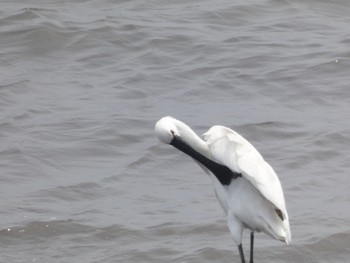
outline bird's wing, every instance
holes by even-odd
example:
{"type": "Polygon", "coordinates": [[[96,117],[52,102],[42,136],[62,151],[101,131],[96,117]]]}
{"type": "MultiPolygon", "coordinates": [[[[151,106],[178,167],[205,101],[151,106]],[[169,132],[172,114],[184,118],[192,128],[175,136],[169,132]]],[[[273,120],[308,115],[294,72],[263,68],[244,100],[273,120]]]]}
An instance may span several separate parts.
{"type": "Polygon", "coordinates": [[[215,161],[225,165],[235,172],[241,173],[243,177],[251,183],[264,197],[281,210],[283,214],[286,214],[285,202],[281,185],[279,180],[276,174],[272,168],[263,158],[260,154],[249,142],[236,132],[226,127],[220,126],[213,126],[205,135],[205,139],[207,142],[208,146],[215,161]]]}

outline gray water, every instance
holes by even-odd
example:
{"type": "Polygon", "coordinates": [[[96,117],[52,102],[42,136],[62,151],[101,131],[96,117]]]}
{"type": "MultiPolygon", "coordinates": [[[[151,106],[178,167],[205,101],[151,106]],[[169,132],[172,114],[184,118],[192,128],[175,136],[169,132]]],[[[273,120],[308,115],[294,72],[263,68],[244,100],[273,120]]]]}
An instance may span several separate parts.
{"type": "MultiPolygon", "coordinates": [[[[153,130],[155,122],[163,116],[171,115],[187,123],[200,135],[216,123],[235,129],[254,144],[279,175],[284,190],[292,231],[292,244],[287,246],[263,234],[256,234],[256,262],[350,262],[350,181],[349,177],[350,145],[350,2],[346,0],[251,0],[245,1],[223,0],[188,0],[184,1],[154,0],[113,1],[109,0],[72,1],[56,0],[9,0],[0,2],[0,262],[85,262],[153,262],[239,262],[238,252],[226,226],[225,216],[215,197],[209,177],[189,158],[171,147],[158,143],[153,130]]],[[[244,234],[244,248],[248,246],[248,231],[244,234]]]]}

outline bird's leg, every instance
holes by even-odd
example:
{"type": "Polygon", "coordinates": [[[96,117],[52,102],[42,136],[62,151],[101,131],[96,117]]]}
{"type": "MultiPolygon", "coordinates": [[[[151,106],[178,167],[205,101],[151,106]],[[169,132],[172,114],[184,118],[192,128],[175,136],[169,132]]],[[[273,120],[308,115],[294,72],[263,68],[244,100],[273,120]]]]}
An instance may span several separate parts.
{"type": "Polygon", "coordinates": [[[252,230],[250,237],[250,263],[253,263],[253,255],[254,239],[254,233],[252,230]]]}
{"type": "Polygon", "coordinates": [[[245,263],[245,260],[243,251],[242,244],[239,244],[238,247],[241,260],[241,263],[245,263]]]}

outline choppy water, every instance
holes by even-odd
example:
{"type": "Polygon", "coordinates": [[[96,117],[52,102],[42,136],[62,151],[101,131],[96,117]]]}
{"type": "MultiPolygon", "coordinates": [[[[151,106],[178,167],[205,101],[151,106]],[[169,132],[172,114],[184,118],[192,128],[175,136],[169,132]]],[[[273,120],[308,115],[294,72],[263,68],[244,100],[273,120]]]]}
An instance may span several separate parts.
{"type": "Polygon", "coordinates": [[[73,1],[16,0],[1,2],[0,21],[0,262],[189,262],[239,262],[238,252],[226,227],[225,217],[215,198],[209,179],[189,158],[169,147],[159,144],[153,133],[154,123],[163,115],[172,115],[189,124],[199,133],[205,132],[211,125],[220,124],[236,129],[254,144],[278,173],[283,186],[290,217],[293,241],[288,247],[262,234],[256,236],[256,262],[350,262],[350,183],[349,174],[350,152],[350,2],[346,0],[327,1],[311,0],[186,1],[150,0],[111,1],[107,0],[73,1]]]}

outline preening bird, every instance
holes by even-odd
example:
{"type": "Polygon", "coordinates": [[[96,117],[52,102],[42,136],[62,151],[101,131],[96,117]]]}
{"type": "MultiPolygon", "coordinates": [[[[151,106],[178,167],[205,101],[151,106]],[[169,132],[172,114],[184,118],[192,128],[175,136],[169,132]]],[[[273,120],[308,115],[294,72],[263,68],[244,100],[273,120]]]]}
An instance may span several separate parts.
{"type": "Polygon", "coordinates": [[[253,263],[254,232],[264,232],[274,238],[288,244],[291,240],[289,221],[282,188],[279,180],[273,169],[263,158],[253,145],[236,132],[224,126],[213,126],[204,135],[204,140],[199,137],[191,128],[184,123],[174,118],[168,116],[160,119],[155,126],[155,134],[161,142],[171,145],[190,156],[206,170],[212,179],[216,195],[227,216],[228,227],[239,250],[241,262],[246,263],[242,246],[242,238],[243,228],[250,229],[250,263],[253,263]]]}

